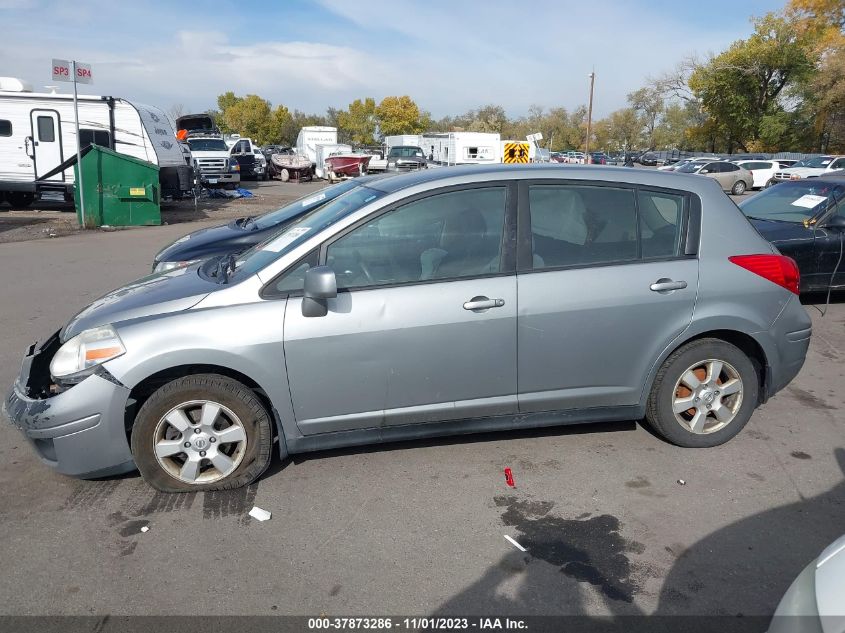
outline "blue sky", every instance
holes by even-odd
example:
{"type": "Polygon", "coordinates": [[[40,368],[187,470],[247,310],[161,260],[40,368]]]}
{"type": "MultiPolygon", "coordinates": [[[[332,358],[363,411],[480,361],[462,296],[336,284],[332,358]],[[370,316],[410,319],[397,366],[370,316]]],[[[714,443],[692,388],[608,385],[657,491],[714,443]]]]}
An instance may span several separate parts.
{"type": "Polygon", "coordinates": [[[4,28],[0,47],[0,75],[20,77],[39,90],[50,83],[50,58],[74,58],[94,65],[95,85],[89,92],[130,98],[167,109],[181,103],[187,111],[202,111],[215,105],[217,95],[229,89],[239,94],[254,93],[291,108],[322,113],[328,106],[343,107],[357,97],[407,94],[436,117],[459,113],[488,102],[503,105],[510,115],[524,115],[532,104],[573,108],[587,101],[588,73],[596,68],[595,114],[600,117],[625,105],[625,94],[641,86],[645,79],[671,69],[684,56],[717,52],[751,32],[750,16],[781,8],[786,0],[711,0],[707,3],[680,0],[484,0],[355,0],[288,0],[221,2],[86,0],[0,0],[0,22],[4,28]]]}

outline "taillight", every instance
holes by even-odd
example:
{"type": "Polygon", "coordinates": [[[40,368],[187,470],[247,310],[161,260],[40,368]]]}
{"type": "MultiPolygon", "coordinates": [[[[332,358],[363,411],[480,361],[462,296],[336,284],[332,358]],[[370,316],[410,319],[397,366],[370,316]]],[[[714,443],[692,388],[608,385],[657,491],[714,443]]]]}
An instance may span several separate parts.
{"type": "Polygon", "coordinates": [[[758,254],[756,255],[741,255],[728,257],[731,262],[780,286],[794,293],[799,294],[800,273],[794,260],[787,256],[779,255],[758,254]]]}

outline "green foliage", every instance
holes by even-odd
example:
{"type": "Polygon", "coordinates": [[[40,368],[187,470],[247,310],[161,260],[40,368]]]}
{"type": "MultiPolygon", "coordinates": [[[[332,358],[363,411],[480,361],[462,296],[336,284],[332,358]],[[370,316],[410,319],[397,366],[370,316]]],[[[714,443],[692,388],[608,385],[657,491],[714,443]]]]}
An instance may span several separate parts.
{"type": "Polygon", "coordinates": [[[379,128],[382,136],[419,133],[423,131],[421,120],[421,114],[418,106],[409,96],[387,96],[377,106],[375,112],[378,119],[379,128]]]}
{"type": "Polygon", "coordinates": [[[346,111],[337,112],[337,127],[345,132],[352,144],[369,145],[375,144],[375,136],[378,123],[376,115],[376,104],[373,98],[368,97],[363,100],[357,99],[351,103],[346,111]]]}

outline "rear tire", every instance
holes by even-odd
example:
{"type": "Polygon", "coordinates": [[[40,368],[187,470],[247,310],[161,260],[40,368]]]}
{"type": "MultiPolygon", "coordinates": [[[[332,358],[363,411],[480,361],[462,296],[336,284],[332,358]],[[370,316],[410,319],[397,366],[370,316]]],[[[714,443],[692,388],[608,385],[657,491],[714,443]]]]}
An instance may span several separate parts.
{"type": "Polygon", "coordinates": [[[735,182],[731,190],[731,194],[738,196],[744,194],[747,188],[747,186],[745,182],[741,180],[737,180],[739,181],[735,182]]]}
{"type": "Polygon", "coordinates": [[[185,492],[232,489],[250,484],[264,472],[270,463],[272,446],[272,428],[269,414],[254,392],[240,382],[217,374],[197,374],[178,378],[162,386],[149,397],[138,412],[131,431],[131,448],[137,466],[143,478],[153,487],[164,492],[185,492]]]}
{"type": "Polygon", "coordinates": [[[13,209],[22,209],[30,206],[35,201],[35,194],[27,192],[13,192],[15,191],[7,193],[7,199],[13,209]]]}
{"type": "Polygon", "coordinates": [[[646,419],[655,431],[668,441],[682,447],[712,447],[725,443],[739,433],[749,420],[759,400],[759,378],[754,366],[748,356],[735,346],[720,339],[706,338],[694,341],[680,348],[668,357],[657,373],[647,404],[646,419]],[[701,383],[693,390],[696,382],[701,383]]]}

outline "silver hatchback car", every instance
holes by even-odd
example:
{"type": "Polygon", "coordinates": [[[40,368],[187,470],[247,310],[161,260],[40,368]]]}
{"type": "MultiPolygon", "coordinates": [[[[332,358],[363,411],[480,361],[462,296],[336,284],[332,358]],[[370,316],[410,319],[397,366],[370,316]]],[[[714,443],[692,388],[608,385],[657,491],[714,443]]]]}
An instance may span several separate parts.
{"type": "Polygon", "coordinates": [[[140,279],[95,301],[44,342],[28,348],[19,377],[4,404],[11,422],[22,430],[45,463],[66,474],[95,478],[137,468],[151,485],[163,491],[213,490],[247,485],[267,469],[276,442],[280,455],[412,438],[601,421],[645,419],[665,439],[682,447],[712,447],[738,434],[759,404],[786,385],[803,366],[812,324],[798,297],[798,269],[760,236],[712,179],[622,168],[500,165],[429,170],[364,184],[303,216],[298,222],[238,257],[221,258],[140,279]]]}

